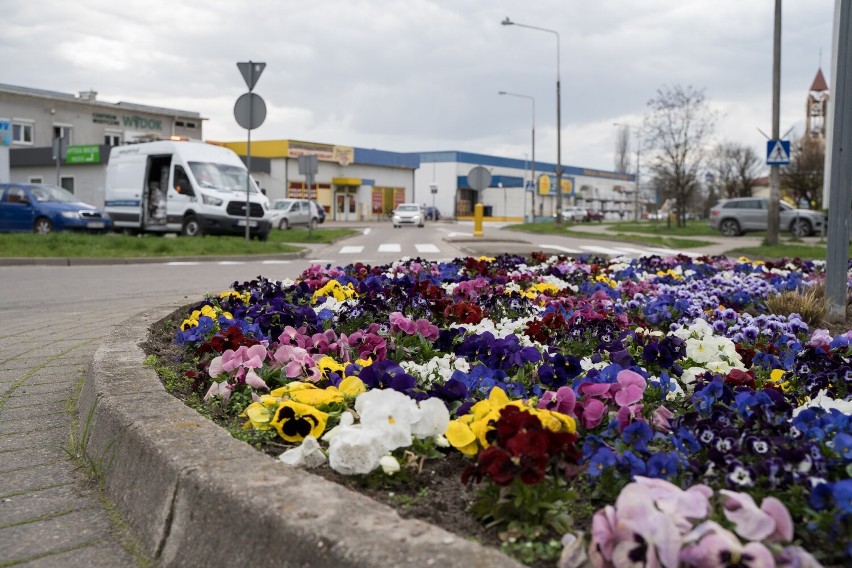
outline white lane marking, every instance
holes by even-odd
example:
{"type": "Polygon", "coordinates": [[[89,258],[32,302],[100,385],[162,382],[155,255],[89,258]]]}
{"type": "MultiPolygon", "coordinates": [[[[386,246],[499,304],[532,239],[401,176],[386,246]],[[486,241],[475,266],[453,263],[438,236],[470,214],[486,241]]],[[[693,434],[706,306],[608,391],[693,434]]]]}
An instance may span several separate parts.
{"type": "Polygon", "coordinates": [[[397,253],[401,251],[401,247],[400,244],[395,244],[381,244],[378,248],[378,253],[397,253]]]}
{"type": "Polygon", "coordinates": [[[335,260],[327,259],[309,259],[306,261],[312,264],[330,264],[336,262],[335,260]]]}
{"type": "Polygon", "coordinates": [[[449,237],[447,238],[458,237],[472,237],[473,235],[474,234],[470,233],[450,232],[447,236],[449,237]]]}
{"type": "Polygon", "coordinates": [[[200,263],[201,262],[187,261],[170,261],[172,262],[167,262],[166,265],[173,266],[190,266],[199,265],[200,263]]]}
{"type": "Polygon", "coordinates": [[[439,253],[440,249],[436,245],[432,244],[415,244],[415,248],[417,249],[418,253],[439,253]]]}
{"type": "Polygon", "coordinates": [[[624,253],[618,249],[612,248],[593,245],[581,245],[580,248],[587,251],[592,252],[609,255],[624,255],[624,253]]]}
{"type": "Polygon", "coordinates": [[[649,256],[653,252],[647,249],[643,249],[628,247],[619,247],[619,249],[625,251],[642,256],[649,256]]]}
{"type": "Polygon", "coordinates": [[[345,246],[340,249],[339,254],[356,254],[360,253],[364,250],[364,246],[345,246]]]}
{"type": "Polygon", "coordinates": [[[240,261],[220,261],[216,264],[221,265],[240,265],[245,264],[244,262],[240,261]]]}
{"type": "Polygon", "coordinates": [[[261,264],[271,264],[269,265],[278,264],[289,264],[292,262],[288,260],[265,260],[261,262],[263,263],[261,264]]]}
{"type": "Polygon", "coordinates": [[[368,227],[363,229],[363,235],[369,235],[371,231],[371,228],[368,227]]]}
{"type": "Polygon", "coordinates": [[[664,255],[669,256],[675,256],[679,254],[692,257],[697,257],[702,255],[698,253],[661,248],[649,248],[648,250],[664,255]]]}
{"type": "Polygon", "coordinates": [[[576,254],[582,252],[578,250],[557,245],[543,244],[542,243],[541,248],[546,249],[551,249],[566,253],[572,254],[576,254]]]}

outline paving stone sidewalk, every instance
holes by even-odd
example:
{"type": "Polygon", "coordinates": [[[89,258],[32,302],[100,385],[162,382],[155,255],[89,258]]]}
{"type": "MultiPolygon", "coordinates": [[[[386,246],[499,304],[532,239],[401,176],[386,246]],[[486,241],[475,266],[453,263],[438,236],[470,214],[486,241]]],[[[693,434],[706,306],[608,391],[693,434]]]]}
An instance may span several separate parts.
{"type": "Polygon", "coordinates": [[[103,336],[114,325],[127,317],[126,308],[109,311],[42,310],[12,308],[1,311],[0,340],[0,567],[133,567],[147,564],[145,559],[131,555],[133,540],[110,516],[108,503],[79,461],[72,458],[73,448],[70,438],[74,406],[80,382],[103,336]]]}

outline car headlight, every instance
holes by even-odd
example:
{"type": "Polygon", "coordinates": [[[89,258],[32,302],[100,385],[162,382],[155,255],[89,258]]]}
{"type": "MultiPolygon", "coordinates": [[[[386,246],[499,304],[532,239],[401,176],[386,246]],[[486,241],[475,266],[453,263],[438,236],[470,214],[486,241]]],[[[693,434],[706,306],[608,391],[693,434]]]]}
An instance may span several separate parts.
{"type": "Polygon", "coordinates": [[[79,219],[80,217],[80,213],[76,211],[63,211],[61,214],[62,217],[70,219],[79,219]]]}
{"type": "Polygon", "coordinates": [[[201,195],[203,204],[208,205],[215,206],[219,206],[223,204],[223,200],[218,198],[207,195],[202,193],[201,195]]]}

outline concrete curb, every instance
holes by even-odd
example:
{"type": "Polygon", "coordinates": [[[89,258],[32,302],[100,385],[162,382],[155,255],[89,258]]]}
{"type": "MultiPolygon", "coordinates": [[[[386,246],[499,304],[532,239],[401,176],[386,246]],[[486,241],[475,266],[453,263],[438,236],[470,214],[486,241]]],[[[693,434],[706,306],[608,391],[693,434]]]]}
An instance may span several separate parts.
{"type": "Polygon", "coordinates": [[[165,392],[154,370],[143,367],[144,353],[140,345],[147,337],[149,326],[179,307],[175,305],[157,308],[135,315],[108,334],[96,352],[78,402],[80,436],[87,455],[97,466],[107,493],[139,539],[146,554],[162,566],[203,567],[263,566],[322,567],[455,566],[469,568],[518,568],[522,566],[502,554],[419,520],[402,519],[393,509],[305,471],[286,466],[239,441],[165,392]]]}

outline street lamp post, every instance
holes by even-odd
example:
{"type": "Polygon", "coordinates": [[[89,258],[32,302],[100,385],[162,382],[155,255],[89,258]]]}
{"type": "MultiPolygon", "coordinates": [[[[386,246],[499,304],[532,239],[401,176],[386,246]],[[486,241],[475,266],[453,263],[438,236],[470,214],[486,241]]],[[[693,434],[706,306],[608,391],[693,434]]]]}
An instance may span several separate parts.
{"type": "MultiPolygon", "coordinates": [[[[530,100],[532,104],[532,126],[531,130],[532,136],[531,173],[531,179],[533,187],[532,196],[532,212],[531,217],[534,222],[535,216],[535,199],[536,189],[535,166],[535,99],[533,96],[503,91],[499,91],[498,95],[505,95],[523,98],[530,100]]],[[[525,187],[523,191],[527,191],[525,187]]]]}
{"type": "Polygon", "coordinates": [[[511,21],[507,16],[500,24],[507,26],[512,25],[554,34],[556,38],[556,89],[557,119],[557,156],[556,179],[556,193],[557,197],[556,204],[556,216],[555,220],[556,224],[561,224],[562,220],[561,210],[563,205],[562,196],[562,183],[561,140],[561,92],[560,69],[560,38],[559,33],[555,30],[522,24],[511,21]]]}
{"type": "Polygon", "coordinates": [[[641,153],[640,154],[641,146],[640,138],[641,134],[641,128],[631,124],[613,123],[616,126],[626,127],[629,129],[634,129],[636,132],[636,141],[637,147],[636,152],[637,160],[635,182],[636,185],[634,193],[634,221],[639,220],[639,199],[640,177],[640,169],[641,165],[640,161],[641,153]]]}

